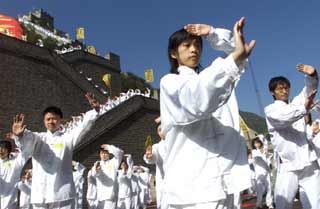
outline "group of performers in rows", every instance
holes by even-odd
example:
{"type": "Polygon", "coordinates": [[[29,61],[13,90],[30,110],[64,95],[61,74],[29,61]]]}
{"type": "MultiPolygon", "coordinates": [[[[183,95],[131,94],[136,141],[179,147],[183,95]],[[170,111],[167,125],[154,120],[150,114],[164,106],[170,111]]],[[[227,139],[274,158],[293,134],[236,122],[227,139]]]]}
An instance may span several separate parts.
{"type": "MultiPolygon", "coordinates": [[[[316,69],[310,65],[300,64],[295,68],[305,75],[305,88],[290,102],[289,97],[291,84],[288,79],[282,76],[273,77],[269,82],[269,90],[275,101],[264,109],[272,146],[277,163],[276,180],[273,199],[270,190],[271,189],[268,149],[263,148],[260,138],[254,140],[251,152],[247,152],[247,146],[240,128],[238,103],[236,98],[235,89],[245,69],[249,57],[255,45],[255,40],[246,45],[243,30],[246,19],[242,18],[234,24],[233,32],[203,24],[189,24],[172,34],[169,39],[168,56],[171,67],[170,73],[160,80],[160,117],[155,120],[159,125],[158,130],[161,140],[157,143],[147,147],[144,158],[147,163],[156,164],[156,179],[157,207],[163,209],[206,209],[217,208],[232,209],[241,207],[241,193],[253,187],[257,193],[257,207],[262,208],[262,195],[267,190],[267,207],[273,208],[273,200],[277,209],[291,209],[298,191],[302,208],[320,209],[320,201],[319,136],[316,123],[308,128],[305,117],[313,110],[317,109],[317,105],[314,101],[318,86],[318,75],[316,69]],[[205,69],[200,65],[203,43],[202,37],[206,37],[214,49],[225,52],[225,56],[217,58],[205,69]],[[248,158],[254,163],[254,184],[248,158]]],[[[8,150],[0,148],[1,188],[1,195],[8,194],[13,188],[4,177],[9,176],[13,179],[19,179],[20,174],[12,169],[21,167],[28,158],[32,157],[32,167],[31,202],[33,208],[75,208],[76,191],[72,171],[72,150],[83,139],[83,135],[91,128],[93,123],[105,110],[91,94],[85,95],[93,109],[84,114],[74,127],[60,130],[62,115],[61,109],[54,107],[47,108],[43,113],[44,124],[48,131],[39,133],[27,130],[24,121],[24,115],[20,114],[15,117],[12,126],[12,137],[22,153],[8,158],[8,150]]],[[[130,208],[138,201],[144,198],[126,197],[127,190],[133,190],[134,167],[128,155],[122,162],[119,156],[124,153],[112,145],[102,145],[100,152],[101,161],[94,164],[88,175],[88,182],[96,180],[97,196],[96,208],[112,209],[117,207],[130,208]],[[112,184],[117,180],[119,186],[117,195],[112,184]],[[108,154],[113,153],[115,158],[109,159],[108,154]],[[127,186],[130,178],[131,187],[127,186]]],[[[1,199],[1,208],[9,208],[11,200],[1,199]]],[[[139,176],[143,173],[140,168],[139,176]]]]}

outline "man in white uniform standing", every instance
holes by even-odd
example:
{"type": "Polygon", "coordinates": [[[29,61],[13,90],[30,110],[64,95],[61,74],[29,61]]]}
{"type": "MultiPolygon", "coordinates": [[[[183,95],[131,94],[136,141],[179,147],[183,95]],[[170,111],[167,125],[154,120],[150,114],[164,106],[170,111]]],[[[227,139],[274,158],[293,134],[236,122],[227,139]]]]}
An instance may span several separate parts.
{"type": "Polygon", "coordinates": [[[234,89],[236,83],[239,79],[243,69],[241,67],[251,52],[255,44],[253,40],[249,45],[245,45],[243,34],[244,18],[242,18],[234,25],[234,38],[235,48],[227,58],[218,58],[208,67],[198,74],[202,45],[201,35],[208,36],[213,32],[210,27],[205,26],[204,30],[197,31],[197,27],[204,27],[200,24],[188,25],[183,29],[176,32],[169,38],[168,54],[171,65],[171,74],[164,76],[161,80],[160,87],[161,129],[166,138],[167,155],[165,161],[164,195],[170,208],[178,209],[183,208],[197,209],[226,208],[230,209],[236,207],[233,196],[250,187],[250,170],[247,159],[245,140],[240,136],[239,114],[234,89]]]}
{"type": "Polygon", "coordinates": [[[67,132],[60,131],[60,127],[63,116],[62,111],[58,108],[53,106],[46,108],[43,114],[44,124],[47,129],[47,132],[32,132],[25,129],[27,125],[24,125],[24,117],[22,114],[15,116],[12,128],[13,135],[14,134],[20,138],[16,140],[17,146],[21,148],[22,152],[26,153],[32,157],[33,173],[33,180],[31,190],[31,202],[35,209],[39,208],[42,209],[50,208],[73,209],[75,208],[75,186],[73,181],[72,166],[72,152],[74,148],[80,141],[84,137],[82,137],[90,128],[93,123],[97,118],[99,114],[100,106],[96,99],[90,93],[86,93],[86,97],[93,108],[93,110],[86,112],[81,122],[71,130],[67,132]]]}
{"type": "Polygon", "coordinates": [[[269,89],[275,102],[265,107],[265,111],[269,133],[272,135],[271,140],[275,151],[279,157],[279,166],[277,174],[277,178],[275,188],[275,200],[276,208],[287,209],[291,209],[297,190],[300,195],[300,200],[304,209],[316,209],[320,208],[320,186],[319,166],[316,161],[316,155],[314,151],[310,149],[310,145],[307,140],[306,125],[304,117],[313,106],[313,101],[318,85],[318,75],[316,70],[311,66],[301,64],[297,66],[297,70],[305,74],[305,86],[301,92],[289,103],[290,83],[287,78],[280,76],[272,78],[269,82],[269,89]]]}

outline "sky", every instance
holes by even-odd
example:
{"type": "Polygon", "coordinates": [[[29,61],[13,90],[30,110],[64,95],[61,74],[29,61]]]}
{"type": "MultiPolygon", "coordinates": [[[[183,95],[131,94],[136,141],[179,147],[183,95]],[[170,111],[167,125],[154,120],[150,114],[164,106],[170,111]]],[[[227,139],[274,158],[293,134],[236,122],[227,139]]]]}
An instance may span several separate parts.
{"type": "MultiPolygon", "coordinates": [[[[103,56],[110,51],[120,55],[122,71],[134,73],[143,78],[145,70],[150,68],[154,69],[155,81],[152,86],[158,88],[161,77],[169,72],[169,65],[167,55],[167,45],[168,37],[174,32],[189,23],[202,23],[209,24],[214,27],[232,29],[235,22],[243,15],[246,19],[245,36],[247,41],[255,39],[257,44],[250,58],[252,66],[241,78],[236,90],[240,109],[244,111],[253,112],[263,116],[262,108],[273,101],[268,89],[268,82],[272,77],[282,75],[287,77],[291,82],[291,98],[299,93],[304,85],[304,76],[295,70],[295,66],[299,63],[304,63],[319,67],[320,63],[320,1],[314,0],[294,0],[288,1],[270,0],[266,1],[258,0],[231,0],[227,1],[207,0],[109,0],[93,0],[89,1],[81,0],[1,0],[1,6],[0,13],[14,17],[26,14],[31,10],[43,8],[55,18],[55,27],[70,34],[74,39],[76,28],[85,27],[85,41],[87,45],[94,45],[98,53],[103,56]],[[252,72],[255,78],[262,105],[259,104],[253,82],[252,72]]],[[[209,65],[220,54],[210,48],[209,44],[205,42],[201,63],[204,67],[209,65]]]]}

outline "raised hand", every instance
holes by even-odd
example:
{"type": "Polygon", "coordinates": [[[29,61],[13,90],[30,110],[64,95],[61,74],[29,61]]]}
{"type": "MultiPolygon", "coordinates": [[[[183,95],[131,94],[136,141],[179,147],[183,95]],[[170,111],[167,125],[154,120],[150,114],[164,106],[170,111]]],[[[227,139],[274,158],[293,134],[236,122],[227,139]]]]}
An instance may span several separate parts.
{"type": "Polygon", "coordinates": [[[303,73],[309,76],[313,76],[316,75],[316,69],[312,66],[304,64],[301,64],[301,63],[297,65],[296,68],[298,71],[303,73]]]}
{"type": "Polygon", "coordinates": [[[243,30],[245,23],[245,19],[243,16],[240,20],[235,23],[233,31],[234,32],[235,48],[234,52],[232,52],[232,55],[234,59],[237,64],[241,64],[245,59],[249,57],[256,43],[256,41],[254,40],[250,41],[249,45],[245,43],[244,35],[243,34],[243,30]]]}
{"type": "Polygon", "coordinates": [[[151,160],[152,158],[152,146],[148,146],[146,149],[145,153],[146,157],[147,160],[151,160]]]}
{"type": "Polygon", "coordinates": [[[12,133],[17,136],[20,137],[22,136],[25,130],[26,126],[25,124],[24,126],[24,116],[23,114],[20,114],[16,115],[13,119],[12,129],[12,133]]]}
{"type": "Polygon", "coordinates": [[[320,122],[316,122],[312,124],[312,133],[314,136],[318,134],[320,132],[319,123],[320,122]]]}
{"type": "Polygon", "coordinates": [[[106,150],[107,150],[109,145],[107,144],[103,144],[101,145],[100,146],[100,147],[106,150]]]}
{"type": "Polygon", "coordinates": [[[94,109],[98,112],[99,112],[100,108],[100,103],[95,99],[94,95],[90,92],[89,92],[87,93],[86,93],[85,97],[86,97],[91,107],[94,109]]]}
{"type": "Polygon", "coordinates": [[[97,172],[101,171],[101,166],[99,161],[98,161],[95,166],[95,168],[97,172]]]}
{"type": "Polygon", "coordinates": [[[317,90],[315,90],[311,91],[311,92],[306,99],[305,104],[305,108],[308,110],[312,109],[315,105],[313,101],[314,97],[316,96],[317,90]]]}
{"type": "Polygon", "coordinates": [[[188,24],[184,26],[184,29],[189,33],[193,35],[200,36],[205,36],[209,35],[211,28],[211,26],[210,25],[202,24],[188,24]]]}

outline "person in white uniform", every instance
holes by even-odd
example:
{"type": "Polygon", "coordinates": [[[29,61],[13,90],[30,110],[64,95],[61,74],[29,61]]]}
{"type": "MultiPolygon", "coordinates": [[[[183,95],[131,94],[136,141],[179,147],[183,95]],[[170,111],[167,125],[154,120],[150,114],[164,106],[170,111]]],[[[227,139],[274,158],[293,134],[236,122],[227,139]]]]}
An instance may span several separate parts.
{"type": "Polygon", "coordinates": [[[158,143],[154,144],[153,145],[146,148],[146,151],[144,157],[144,161],[148,164],[155,164],[156,166],[156,192],[157,208],[159,209],[163,209],[167,208],[167,204],[166,204],[162,194],[163,193],[162,188],[165,175],[164,170],[164,159],[166,155],[165,138],[165,137],[161,132],[161,127],[160,123],[161,118],[159,117],[155,120],[159,125],[157,128],[157,132],[160,138],[160,140],[158,143]]]}
{"type": "Polygon", "coordinates": [[[208,67],[198,74],[200,60],[202,48],[202,41],[201,36],[213,37],[215,29],[209,26],[200,24],[191,24],[173,34],[169,39],[168,54],[171,65],[171,74],[165,76],[161,79],[160,88],[161,129],[166,138],[167,155],[165,159],[165,166],[164,191],[169,208],[199,208],[203,209],[210,208],[231,208],[238,207],[238,202],[235,207],[234,194],[238,194],[251,186],[250,173],[247,157],[245,140],[240,134],[239,113],[234,90],[235,84],[240,78],[243,64],[250,54],[255,44],[255,40],[246,45],[243,37],[244,17],[234,24],[234,50],[225,58],[218,58],[208,67]]]}
{"type": "Polygon", "coordinates": [[[32,170],[30,169],[26,169],[28,170],[25,170],[20,182],[18,182],[17,187],[20,191],[19,204],[20,209],[32,209],[32,205],[30,202],[31,191],[32,177],[32,170]]]}
{"type": "Polygon", "coordinates": [[[16,185],[20,180],[21,172],[28,158],[27,156],[22,153],[13,153],[12,147],[11,140],[0,140],[0,209],[16,209],[18,205],[17,204],[18,189],[17,189],[16,185]]]}
{"type": "Polygon", "coordinates": [[[86,197],[88,203],[89,209],[96,209],[96,208],[98,204],[97,195],[97,191],[96,178],[92,176],[92,172],[91,169],[88,173],[87,180],[88,185],[86,197]]]}
{"type": "Polygon", "coordinates": [[[132,174],[131,178],[132,192],[132,202],[131,200],[132,206],[131,204],[132,209],[140,209],[139,195],[140,193],[139,179],[138,174],[138,166],[133,166],[132,164],[132,174]]]}
{"type": "Polygon", "coordinates": [[[100,107],[99,103],[91,93],[87,93],[86,97],[93,109],[87,112],[77,126],[66,132],[61,132],[60,128],[63,115],[60,108],[52,106],[45,109],[43,113],[43,122],[48,132],[33,132],[26,130],[26,126],[24,123],[24,117],[22,114],[15,116],[11,131],[19,138],[16,142],[17,146],[21,148],[22,152],[26,153],[30,156],[32,156],[33,174],[33,180],[31,190],[31,203],[35,209],[52,208],[70,209],[75,209],[75,186],[73,181],[72,168],[72,152],[75,147],[83,138],[83,136],[90,128],[99,115],[100,107]]]}
{"type": "Polygon", "coordinates": [[[311,148],[307,139],[306,126],[304,117],[313,106],[313,98],[315,97],[318,84],[318,75],[316,70],[312,66],[299,64],[296,69],[305,74],[305,86],[299,94],[289,103],[290,83],[288,79],[282,76],[272,78],[269,82],[269,90],[275,102],[265,107],[265,111],[268,129],[272,136],[271,141],[275,151],[278,155],[279,161],[275,189],[275,204],[276,208],[289,209],[293,208],[293,202],[297,191],[299,191],[301,204],[304,209],[313,209],[320,208],[320,187],[314,185],[320,185],[319,166],[316,161],[316,154],[311,148]]]}
{"type": "Polygon", "coordinates": [[[271,173],[270,167],[268,161],[269,154],[268,153],[259,137],[255,137],[257,138],[252,139],[252,155],[255,174],[255,178],[256,182],[255,188],[257,193],[257,197],[256,204],[257,208],[262,208],[263,195],[267,192],[266,199],[266,204],[269,209],[273,208],[273,199],[272,190],[271,177],[270,173],[271,173]]]}
{"type": "Polygon", "coordinates": [[[75,186],[76,193],[75,206],[76,209],[82,209],[83,205],[83,189],[84,179],[83,175],[85,170],[85,168],[81,163],[74,161],[72,161],[73,173],[73,178],[75,186]]]}
{"type": "Polygon", "coordinates": [[[120,167],[118,171],[118,194],[117,209],[130,209],[132,205],[131,200],[132,202],[132,167],[133,163],[132,162],[132,158],[130,154],[125,154],[124,157],[123,161],[121,162],[120,167]]]}
{"type": "Polygon", "coordinates": [[[117,197],[116,189],[117,187],[117,172],[123,157],[123,151],[113,145],[103,144],[100,149],[100,161],[97,161],[92,168],[91,171],[92,176],[96,178],[97,188],[97,198],[98,202],[97,209],[116,209],[117,197]],[[114,157],[110,160],[110,152],[114,157]]]}
{"type": "Polygon", "coordinates": [[[139,196],[140,207],[144,209],[148,207],[147,206],[150,200],[150,179],[151,175],[148,168],[141,165],[139,167],[138,173],[139,172],[138,176],[139,182],[140,191],[139,196]]]}

